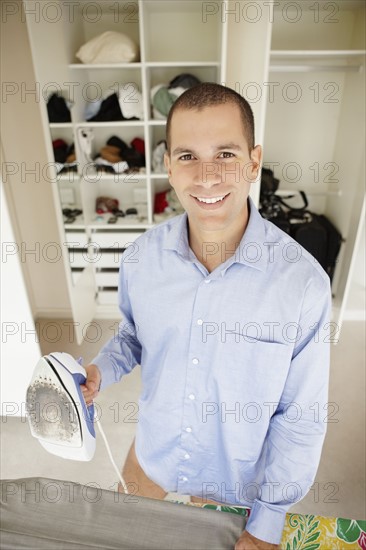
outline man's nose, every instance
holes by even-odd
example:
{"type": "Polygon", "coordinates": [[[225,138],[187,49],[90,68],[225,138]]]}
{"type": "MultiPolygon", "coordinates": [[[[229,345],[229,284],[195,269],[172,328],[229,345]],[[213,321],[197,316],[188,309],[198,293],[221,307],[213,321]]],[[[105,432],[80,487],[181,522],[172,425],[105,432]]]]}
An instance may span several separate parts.
{"type": "Polygon", "coordinates": [[[208,188],[214,185],[221,183],[222,179],[222,168],[220,163],[214,162],[203,161],[198,165],[198,170],[196,174],[196,183],[198,183],[204,187],[208,188]]]}

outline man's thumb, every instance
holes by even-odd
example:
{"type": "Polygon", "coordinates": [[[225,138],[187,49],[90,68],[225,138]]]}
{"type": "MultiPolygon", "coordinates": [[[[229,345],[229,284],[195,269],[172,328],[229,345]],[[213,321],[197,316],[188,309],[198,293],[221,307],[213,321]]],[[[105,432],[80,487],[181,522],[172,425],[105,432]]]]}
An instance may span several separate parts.
{"type": "Polygon", "coordinates": [[[87,379],[85,383],[86,387],[92,392],[99,391],[100,384],[101,380],[101,376],[98,368],[94,365],[90,365],[86,368],[87,374],[87,379]]]}
{"type": "Polygon", "coordinates": [[[91,391],[96,391],[97,389],[97,384],[94,377],[88,377],[86,383],[87,388],[91,391]]]}

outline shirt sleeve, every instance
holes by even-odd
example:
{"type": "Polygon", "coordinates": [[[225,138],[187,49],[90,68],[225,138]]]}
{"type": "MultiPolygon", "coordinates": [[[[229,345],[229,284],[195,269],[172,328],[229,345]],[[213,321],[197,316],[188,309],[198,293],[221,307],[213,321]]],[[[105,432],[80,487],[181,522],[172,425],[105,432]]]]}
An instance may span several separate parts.
{"type": "Polygon", "coordinates": [[[133,314],[128,292],[128,286],[126,265],[124,262],[124,258],[128,249],[123,253],[119,274],[119,287],[118,294],[119,306],[122,316],[122,320],[119,325],[118,331],[102,348],[99,353],[91,362],[99,368],[102,377],[100,388],[102,390],[108,386],[121,380],[122,376],[129,373],[141,360],[141,354],[142,348],[137,335],[137,329],[133,318],[133,314]]]}
{"type": "Polygon", "coordinates": [[[312,485],[317,471],[327,427],[330,345],[330,325],[329,321],[331,306],[330,283],[324,277],[314,283],[309,284],[305,297],[289,372],[279,404],[271,418],[264,446],[265,459],[264,482],[258,489],[246,527],[247,531],[255,537],[273,544],[280,544],[287,511],[292,505],[305,497],[312,485]]]}

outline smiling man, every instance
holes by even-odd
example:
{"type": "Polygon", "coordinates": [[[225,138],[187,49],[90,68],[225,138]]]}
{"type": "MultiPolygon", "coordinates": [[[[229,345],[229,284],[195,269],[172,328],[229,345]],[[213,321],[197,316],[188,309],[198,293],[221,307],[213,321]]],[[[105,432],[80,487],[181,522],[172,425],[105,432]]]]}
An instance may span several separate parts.
{"type": "Polygon", "coordinates": [[[244,531],[235,546],[236,550],[275,549],[281,540],[286,511],[309,491],[316,474],[326,430],[325,420],[328,394],[329,356],[328,322],[331,302],[329,278],[312,256],[269,221],[262,219],[249,195],[251,185],[258,177],[261,160],[261,146],[254,146],[254,122],[250,105],[235,91],[216,84],[204,83],[188,90],[173,105],[167,121],[167,152],[165,160],[170,182],[186,212],[151,229],[136,241],[138,251],[127,250],[120,267],[119,301],[123,317],[118,336],[107,343],[87,369],[88,377],[83,390],[87,403],[92,401],[101,389],[119,380],[137,365],[141,365],[142,387],[136,436],[122,472],[126,482],[136,484],[136,494],[163,499],[169,491],[191,495],[191,499],[250,506],[251,512],[244,531]]]}
{"type": "Polygon", "coordinates": [[[254,124],[252,112],[248,104],[239,96],[236,102],[229,100],[230,96],[227,88],[220,89],[215,86],[203,84],[202,97],[191,92],[192,100],[188,93],[181,101],[184,106],[179,108],[179,103],[171,110],[167,123],[167,134],[168,154],[164,157],[171,184],[188,215],[189,244],[198,259],[210,271],[222,263],[223,259],[236,249],[244,233],[249,217],[247,200],[252,182],[257,178],[261,159],[261,146],[254,147],[254,124]],[[218,89],[222,95],[222,103],[210,103],[217,100],[218,89]]]}

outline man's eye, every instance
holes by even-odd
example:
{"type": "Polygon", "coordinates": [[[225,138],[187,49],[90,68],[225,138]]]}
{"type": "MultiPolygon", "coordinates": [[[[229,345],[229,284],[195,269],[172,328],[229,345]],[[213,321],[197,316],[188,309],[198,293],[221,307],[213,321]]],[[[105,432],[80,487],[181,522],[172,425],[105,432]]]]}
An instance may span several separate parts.
{"type": "Polygon", "coordinates": [[[181,156],[180,155],[179,160],[187,161],[185,160],[192,160],[193,158],[194,157],[190,154],[185,154],[181,156]]]}
{"type": "Polygon", "coordinates": [[[229,152],[225,152],[227,151],[220,153],[221,158],[230,158],[236,156],[233,153],[229,152]]]}

